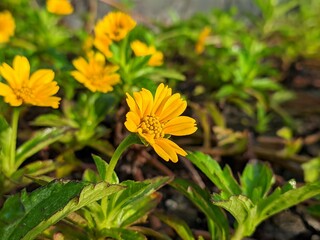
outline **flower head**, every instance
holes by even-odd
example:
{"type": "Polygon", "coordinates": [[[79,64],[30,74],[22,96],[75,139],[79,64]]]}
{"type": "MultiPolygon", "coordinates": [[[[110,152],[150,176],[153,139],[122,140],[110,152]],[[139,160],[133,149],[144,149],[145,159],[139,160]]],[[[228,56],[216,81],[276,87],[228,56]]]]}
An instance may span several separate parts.
{"type": "Polygon", "coordinates": [[[74,9],[69,0],[47,0],[46,5],[48,12],[53,13],[59,15],[68,15],[73,13],[74,9]]]}
{"type": "Polygon", "coordinates": [[[75,79],[81,83],[91,91],[94,92],[98,91],[105,93],[113,90],[114,85],[120,82],[120,78],[119,74],[115,73],[120,67],[113,65],[106,65],[105,58],[101,53],[94,53],[92,52],[88,54],[88,61],[81,57],[78,58],[73,61],[73,64],[77,70],[71,72],[71,74],[75,79]]]}
{"type": "Polygon", "coordinates": [[[131,42],[131,47],[133,51],[136,56],[146,56],[151,55],[151,56],[148,62],[148,65],[153,66],[159,66],[163,64],[163,53],[159,51],[156,50],[154,46],[152,46],[148,47],[147,45],[142,42],[138,40],[131,42]]]}
{"type": "Polygon", "coordinates": [[[110,13],[97,23],[95,27],[95,31],[96,35],[100,35],[98,36],[104,35],[112,41],[119,41],[125,38],[130,31],[136,26],[136,22],[128,15],[124,13],[120,12],[110,12],[110,13]]]}
{"type": "Polygon", "coordinates": [[[15,23],[14,19],[9,11],[2,11],[4,12],[0,12],[0,43],[5,43],[9,41],[10,37],[14,35],[15,27],[15,23]]]}
{"type": "Polygon", "coordinates": [[[158,155],[167,161],[177,162],[178,158],[177,154],[184,156],[188,154],[175,143],[169,139],[169,135],[178,136],[182,136],[194,133],[197,129],[195,120],[193,118],[185,116],[180,116],[185,110],[187,106],[186,101],[182,99],[178,93],[172,95],[172,89],[163,84],[159,84],[154,97],[148,89],[143,89],[139,92],[135,92],[132,97],[127,92],[127,103],[130,109],[126,116],[125,127],[131,132],[136,133],[146,142],[152,146],[158,155]]]}
{"type": "Polygon", "coordinates": [[[53,81],[54,77],[54,71],[47,69],[42,69],[35,71],[29,78],[30,72],[30,66],[29,62],[27,58],[22,56],[16,56],[13,61],[13,67],[9,66],[8,64],[4,63],[0,66],[0,74],[6,81],[8,85],[4,83],[0,82],[0,96],[4,97],[5,102],[9,103],[12,106],[19,106],[23,104],[29,104],[37,106],[49,106],[53,108],[58,108],[61,98],[52,96],[57,93],[59,89],[57,82],[53,81]]]}
{"type": "Polygon", "coordinates": [[[197,54],[201,54],[204,50],[205,42],[208,37],[209,36],[211,32],[211,28],[207,26],[208,27],[206,27],[200,32],[197,42],[195,46],[195,51],[197,54]]]}

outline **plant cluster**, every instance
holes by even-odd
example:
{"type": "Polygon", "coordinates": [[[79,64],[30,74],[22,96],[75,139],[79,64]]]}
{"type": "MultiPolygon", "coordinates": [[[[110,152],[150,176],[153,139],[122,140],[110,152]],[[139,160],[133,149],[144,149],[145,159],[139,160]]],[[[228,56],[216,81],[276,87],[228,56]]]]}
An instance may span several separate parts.
{"type": "Polygon", "coordinates": [[[298,58],[317,58],[319,51],[320,23],[317,16],[320,5],[318,0],[297,1],[255,0],[260,16],[250,15],[241,19],[235,9],[196,15],[187,20],[176,21],[168,27],[156,22],[153,29],[141,24],[128,12],[115,9],[96,18],[96,8],[80,19],[84,26],[76,28],[69,25],[78,13],[70,0],[31,1],[27,0],[1,0],[0,7],[0,240],[37,239],[176,239],[202,239],[237,240],[254,235],[259,225],[276,214],[311,199],[309,210],[315,216],[320,216],[320,157],[300,155],[310,139],[294,136],[297,124],[281,104],[294,96],[281,82],[290,66],[298,58]],[[197,232],[185,219],[160,209],[165,197],[166,187],[182,196],[203,216],[206,227],[197,232]],[[277,181],[272,159],[269,163],[261,161],[270,155],[270,151],[252,145],[258,135],[272,130],[282,147],[271,153],[271,158],[279,158],[284,169],[292,164],[304,173],[304,179],[295,180],[293,174],[282,182],[277,181]],[[118,166],[131,158],[134,162],[153,161],[166,175],[160,173],[141,179],[129,179],[118,166]],[[190,171],[187,176],[171,171],[168,166],[177,166],[183,161],[190,171]],[[234,164],[224,159],[248,155],[240,168],[233,168],[234,164]],[[153,228],[152,219],[166,226],[170,231],[153,228]],[[271,129],[274,118],[280,119],[283,128],[271,129]],[[295,29],[296,24],[301,25],[300,30],[295,29]]]}

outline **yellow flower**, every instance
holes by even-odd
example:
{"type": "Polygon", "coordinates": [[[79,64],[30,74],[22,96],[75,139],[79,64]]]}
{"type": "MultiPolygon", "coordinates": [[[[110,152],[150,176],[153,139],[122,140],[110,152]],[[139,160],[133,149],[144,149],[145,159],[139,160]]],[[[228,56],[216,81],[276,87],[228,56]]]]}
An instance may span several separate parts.
{"type": "Polygon", "coordinates": [[[68,15],[73,13],[74,9],[69,0],[47,0],[46,5],[48,12],[53,13],[59,15],[68,15]]]}
{"type": "Polygon", "coordinates": [[[16,56],[13,61],[13,67],[10,67],[8,64],[4,63],[0,66],[0,75],[7,81],[8,85],[0,82],[0,96],[4,97],[5,102],[9,103],[12,106],[19,106],[23,104],[23,103],[38,106],[49,106],[53,108],[58,108],[61,98],[52,96],[57,93],[59,89],[57,82],[53,81],[54,77],[54,71],[47,69],[42,69],[35,71],[29,78],[30,72],[30,66],[29,62],[27,58],[23,56],[16,56]]]}
{"type": "Polygon", "coordinates": [[[209,36],[211,32],[211,28],[207,26],[207,27],[204,28],[199,35],[197,42],[195,46],[195,51],[197,54],[201,54],[204,50],[205,42],[208,37],[209,36]]]}
{"type": "Polygon", "coordinates": [[[193,118],[185,116],[180,116],[185,110],[187,106],[186,101],[182,99],[178,93],[172,95],[172,89],[167,86],[160,84],[157,89],[154,98],[150,91],[146,89],[133,93],[133,97],[127,93],[127,103],[130,109],[126,116],[125,127],[131,132],[136,133],[145,141],[152,146],[158,155],[167,161],[177,162],[178,158],[177,154],[184,156],[188,154],[175,143],[169,139],[169,135],[178,136],[182,136],[194,133],[197,129],[195,120],[193,118]]]}
{"type": "Polygon", "coordinates": [[[163,64],[163,53],[159,51],[156,50],[155,47],[151,46],[149,47],[145,44],[138,40],[131,42],[131,47],[133,51],[136,56],[146,56],[151,55],[151,57],[148,62],[148,65],[153,66],[159,66],[163,64]]]}
{"type": "Polygon", "coordinates": [[[96,34],[96,35],[93,42],[94,46],[108,58],[111,58],[113,54],[112,53],[109,48],[112,42],[110,38],[107,36],[103,34],[96,34]]]}
{"type": "Polygon", "coordinates": [[[75,79],[81,83],[91,91],[94,92],[98,91],[105,93],[113,90],[114,85],[120,82],[120,78],[119,74],[115,73],[120,67],[113,65],[106,65],[105,58],[101,53],[95,53],[91,52],[88,56],[88,61],[81,57],[73,60],[73,64],[77,70],[71,72],[71,74],[75,79]]]}
{"type": "Polygon", "coordinates": [[[10,37],[14,35],[15,27],[15,23],[14,19],[9,11],[2,11],[4,12],[0,12],[0,43],[5,43],[9,41],[10,37]]]}
{"type": "Polygon", "coordinates": [[[128,15],[124,13],[120,12],[110,12],[110,13],[97,23],[95,27],[95,33],[98,35],[104,35],[113,41],[119,41],[125,38],[130,31],[136,26],[136,22],[128,15]]]}

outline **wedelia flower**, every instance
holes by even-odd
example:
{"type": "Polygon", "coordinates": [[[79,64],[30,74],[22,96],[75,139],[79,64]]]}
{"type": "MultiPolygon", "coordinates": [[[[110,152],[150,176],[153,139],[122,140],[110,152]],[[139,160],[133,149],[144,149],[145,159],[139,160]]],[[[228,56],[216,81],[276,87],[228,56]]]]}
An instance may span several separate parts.
{"type": "Polygon", "coordinates": [[[96,35],[94,39],[93,44],[96,48],[97,49],[102,53],[108,58],[111,58],[113,54],[112,53],[109,48],[112,42],[110,38],[104,34],[99,30],[97,28],[96,33],[96,35]]]}
{"type": "Polygon", "coordinates": [[[120,75],[115,72],[120,68],[115,65],[106,65],[105,57],[100,53],[94,53],[92,52],[88,54],[88,61],[81,57],[77,58],[78,59],[73,60],[73,64],[77,70],[71,72],[71,74],[75,79],[81,83],[91,91],[94,92],[98,91],[105,93],[113,90],[113,86],[120,82],[120,75]]]}
{"type": "Polygon", "coordinates": [[[6,81],[9,85],[0,82],[0,96],[4,97],[5,102],[9,103],[12,106],[19,106],[23,104],[29,104],[37,106],[49,106],[53,108],[58,108],[61,98],[52,96],[57,93],[59,89],[57,82],[53,81],[54,77],[54,71],[47,69],[42,69],[35,71],[29,78],[30,72],[30,66],[29,62],[27,58],[22,56],[16,56],[13,61],[13,67],[9,66],[8,64],[4,63],[0,66],[0,74],[6,81]]]}
{"type": "Polygon", "coordinates": [[[9,41],[10,37],[14,35],[15,27],[15,23],[14,19],[9,11],[2,11],[4,12],[0,12],[0,43],[5,43],[9,41]]]}
{"type": "Polygon", "coordinates": [[[200,33],[197,41],[195,47],[195,51],[198,55],[199,54],[203,53],[206,39],[207,39],[211,32],[211,28],[207,26],[207,27],[204,28],[200,33]]]}
{"type": "Polygon", "coordinates": [[[148,65],[153,66],[159,66],[163,64],[163,53],[159,51],[156,50],[154,46],[148,46],[142,42],[138,40],[131,42],[131,48],[136,56],[147,56],[151,55],[151,56],[148,62],[148,65]]]}
{"type": "Polygon", "coordinates": [[[119,41],[125,38],[130,31],[136,26],[136,22],[128,15],[124,13],[120,12],[111,12],[105,16],[102,20],[98,21],[95,27],[95,33],[101,37],[101,35],[103,35],[108,38],[112,41],[119,41]]]}
{"type": "Polygon", "coordinates": [[[157,89],[154,98],[150,91],[146,89],[133,93],[133,97],[127,93],[127,103],[130,109],[126,116],[125,126],[130,132],[137,133],[144,142],[151,145],[157,154],[165,160],[167,161],[178,162],[178,154],[186,157],[187,153],[175,143],[169,139],[170,135],[177,136],[182,136],[194,133],[197,129],[196,122],[193,118],[185,116],[180,116],[185,110],[187,106],[186,101],[182,99],[179,93],[173,94],[172,96],[172,89],[162,84],[160,84],[157,89]]]}
{"type": "Polygon", "coordinates": [[[68,15],[73,13],[74,9],[72,5],[69,0],[47,0],[46,5],[48,12],[53,13],[59,15],[68,15]]]}

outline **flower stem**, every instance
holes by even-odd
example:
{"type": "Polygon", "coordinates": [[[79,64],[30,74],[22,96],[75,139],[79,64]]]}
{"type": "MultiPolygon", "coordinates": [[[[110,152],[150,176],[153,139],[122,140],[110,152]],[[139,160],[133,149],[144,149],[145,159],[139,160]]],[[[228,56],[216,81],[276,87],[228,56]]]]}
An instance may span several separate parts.
{"type": "Polygon", "coordinates": [[[12,131],[10,141],[10,150],[9,165],[8,174],[10,174],[16,171],[15,167],[16,149],[17,134],[18,128],[18,124],[20,112],[20,108],[18,107],[14,107],[13,110],[11,122],[11,127],[12,131]]]}
{"type": "Polygon", "coordinates": [[[121,142],[115,151],[109,163],[109,166],[107,170],[105,180],[106,182],[110,182],[112,178],[112,173],[113,173],[117,163],[119,159],[122,154],[127,148],[133,144],[139,143],[141,142],[139,138],[136,134],[130,134],[121,142]]]}

